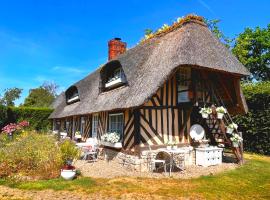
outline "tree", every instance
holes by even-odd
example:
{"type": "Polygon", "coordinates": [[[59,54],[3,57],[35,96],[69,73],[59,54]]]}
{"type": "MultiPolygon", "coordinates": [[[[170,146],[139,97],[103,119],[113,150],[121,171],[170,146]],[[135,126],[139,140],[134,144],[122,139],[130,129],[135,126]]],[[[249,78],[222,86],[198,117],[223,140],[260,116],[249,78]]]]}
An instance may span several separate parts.
{"type": "Polygon", "coordinates": [[[32,107],[51,107],[51,106],[57,95],[56,92],[58,86],[53,83],[50,83],[46,82],[41,86],[37,88],[29,90],[29,94],[25,99],[24,104],[21,106],[32,107]]]}
{"type": "Polygon", "coordinates": [[[231,44],[233,40],[226,36],[224,34],[220,29],[218,25],[220,22],[220,20],[218,19],[208,20],[210,19],[205,19],[205,23],[206,23],[208,27],[215,36],[228,48],[232,47],[231,46],[231,44]]]}
{"type": "Polygon", "coordinates": [[[0,99],[0,105],[9,106],[13,106],[15,105],[14,101],[20,98],[22,91],[22,89],[16,88],[17,87],[13,88],[5,89],[4,92],[3,96],[0,99]]]}
{"type": "Polygon", "coordinates": [[[235,44],[232,50],[233,52],[240,61],[244,65],[249,69],[251,73],[250,80],[256,80],[261,81],[270,80],[270,23],[267,28],[262,28],[256,27],[255,29],[247,28],[236,38],[235,44]]]}

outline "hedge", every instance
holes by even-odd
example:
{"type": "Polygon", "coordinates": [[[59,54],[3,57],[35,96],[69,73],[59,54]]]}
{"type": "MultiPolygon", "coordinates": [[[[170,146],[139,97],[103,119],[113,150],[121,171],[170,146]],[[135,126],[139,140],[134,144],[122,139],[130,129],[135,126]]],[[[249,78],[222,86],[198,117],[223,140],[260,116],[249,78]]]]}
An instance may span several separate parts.
{"type": "Polygon", "coordinates": [[[233,117],[235,121],[239,126],[239,130],[243,132],[244,146],[244,150],[252,152],[264,154],[266,155],[270,155],[270,82],[261,82],[257,83],[250,83],[242,85],[243,91],[246,98],[249,109],[249,111],[246,115],[233,117]]]}
{"type": "Polygon", "coordinates": [[[47,108],[42,108],[22,107],[8,107],[0,106],[0,129],[4,126],[9,123],[19,122],[25,120],[29,122],[30,123],[30,127],[28,127],[32,130],[43,131],[50,130],[51,128],[51,123],[49,119],[48,118],[51,113],[54,110],[47,108]]]}

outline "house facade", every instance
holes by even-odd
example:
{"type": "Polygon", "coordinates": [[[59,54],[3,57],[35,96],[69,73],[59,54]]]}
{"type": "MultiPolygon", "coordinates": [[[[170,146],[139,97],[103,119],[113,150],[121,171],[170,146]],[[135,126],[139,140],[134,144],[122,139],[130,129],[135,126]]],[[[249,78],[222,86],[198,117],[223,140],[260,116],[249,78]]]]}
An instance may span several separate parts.
{"type": "Polygon", "coordinates": [[[99,141],[106,132],[117,132],[120,136],[121,147],[116,150],[127,154],[140,155],[142,151],[150,146],[154,149],[164,146],[170,141],[174,141],[180,146],[187,146],[193,143],[188,133],[191,125],[198,123],[203,124],[212,143],[216,142],[220,132],[217,120],[203,120],[199,113],[199,108],[212,105],[224,105],[231,114],[239,114],[247,112],[247,106],[240,87],[240,79],[250,73],[211,32],[199,17],[188,17],[184,20],[176,24],[171,29],[145,41],[133,48],[126,50],[126,44],[118,38],[109,41],[109,61],[88,76],[71,86],[57,98],[54,104],[55,109],[50,118],[53,122],[53,130],[61,132],[65,131],[73,139],[75,132],[80,131],[83,139],[95,136],[99,141]]]}

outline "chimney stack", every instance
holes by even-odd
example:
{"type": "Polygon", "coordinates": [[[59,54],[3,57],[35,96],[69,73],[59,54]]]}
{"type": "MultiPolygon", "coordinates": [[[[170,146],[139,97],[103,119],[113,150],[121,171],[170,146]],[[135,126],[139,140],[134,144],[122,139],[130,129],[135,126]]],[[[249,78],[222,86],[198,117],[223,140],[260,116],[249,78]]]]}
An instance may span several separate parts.
{"type": "Polygon", "coordinates": [[[108,60],[112,60],[113,59],[119,55],[124,53],[126,50],[127,43],[126,45],[126,43],[121,41],[121,38],[115,38],[111,40],[108,43],[108,49],[109,47],[108,54],[108,60]]]}

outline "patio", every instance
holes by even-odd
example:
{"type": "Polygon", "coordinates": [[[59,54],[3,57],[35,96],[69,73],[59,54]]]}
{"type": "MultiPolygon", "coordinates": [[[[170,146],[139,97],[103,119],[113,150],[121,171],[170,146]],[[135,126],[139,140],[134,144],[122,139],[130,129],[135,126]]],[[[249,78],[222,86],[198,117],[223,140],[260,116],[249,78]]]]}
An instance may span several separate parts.
{"type": "MultiPolygon", "coordinates": [[[[158,178],[162,178],[169,177],[169,172],[166,173],[162,170],[155,172],[134,170],[123,166],[122,161],[116,158],[115,159],[108,161],[102,159],[98,159],[95,163],[89,160],[77,160],[74,164],[81,172],[84,177],[103,178],[111,178],[127,176],[130,177],[137,177],[158,178]]],[[[208,175],[212,175],[229,170],[234,169],[238,166],[236,163],[230,162],[224,162],[220,165],[205,167],[193,165],[185,167],[185,170],[172,171],[171,177],[184,179],[195,178],[202,176],[208,175]]]]}

